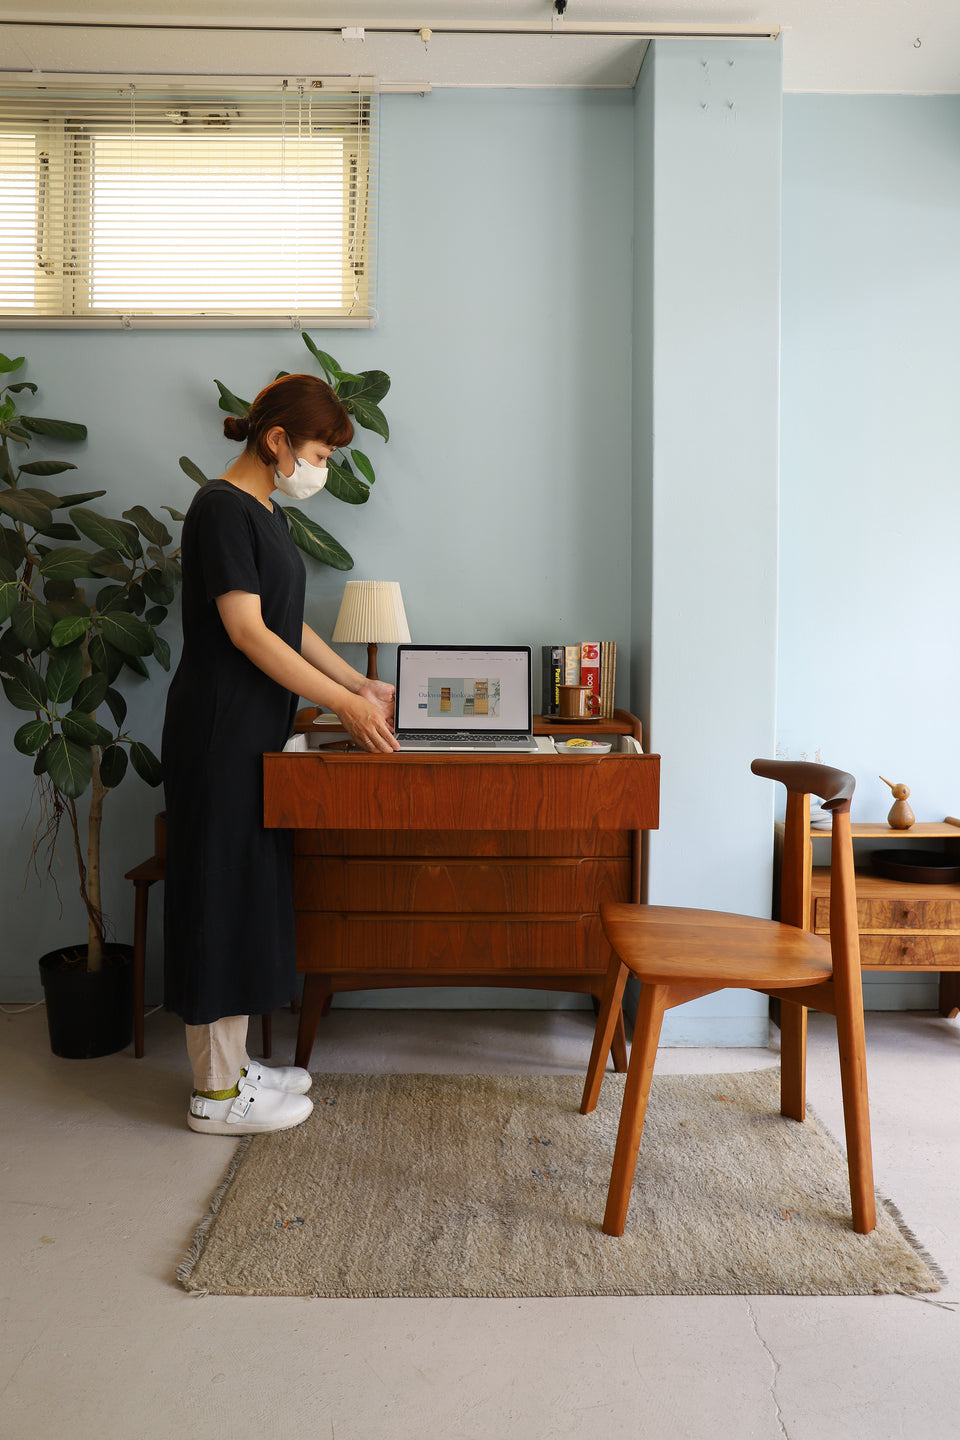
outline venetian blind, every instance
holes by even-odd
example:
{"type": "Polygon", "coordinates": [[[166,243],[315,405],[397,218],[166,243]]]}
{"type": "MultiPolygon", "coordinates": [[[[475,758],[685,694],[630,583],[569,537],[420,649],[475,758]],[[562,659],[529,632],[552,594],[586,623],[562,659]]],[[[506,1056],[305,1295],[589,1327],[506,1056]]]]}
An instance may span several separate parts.
{"type": "Polygon", "coordinates": [[[123,324],[210,320],[297,323],[301,317],[369,324],[373,315],[377,116],[375,83],[297,79],[247,85],[232,80],[215,87],[132,82],[111,88],[28,86],[0,88],[0,319],[55,318],[123,324]]]}

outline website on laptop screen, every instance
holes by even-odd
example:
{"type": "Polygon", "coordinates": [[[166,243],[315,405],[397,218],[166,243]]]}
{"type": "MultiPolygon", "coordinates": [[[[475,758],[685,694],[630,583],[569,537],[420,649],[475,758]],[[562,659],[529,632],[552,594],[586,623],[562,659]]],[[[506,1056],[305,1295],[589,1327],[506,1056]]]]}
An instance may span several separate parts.
{"type": "Polygon", "coordinates": [[[403,648],[399,651],[397,731],[528,731],[531,724],[529,671],[531,654],[527,648],[509,649],[403,648]]]}

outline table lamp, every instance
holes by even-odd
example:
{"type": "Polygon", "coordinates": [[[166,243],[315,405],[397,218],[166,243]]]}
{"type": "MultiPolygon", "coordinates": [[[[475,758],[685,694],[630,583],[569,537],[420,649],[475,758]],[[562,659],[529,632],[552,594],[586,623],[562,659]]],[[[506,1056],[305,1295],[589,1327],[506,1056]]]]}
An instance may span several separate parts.
{"type": "Polygon", "coordinates": [[[409,642],[411,638],[406,618],[399,582],[390,581],[347,581],[332,637],[333,643],[366,643],[368,659],[366,679],[377,680],[377,648],[379,643],[396,643],[409,642]]]}

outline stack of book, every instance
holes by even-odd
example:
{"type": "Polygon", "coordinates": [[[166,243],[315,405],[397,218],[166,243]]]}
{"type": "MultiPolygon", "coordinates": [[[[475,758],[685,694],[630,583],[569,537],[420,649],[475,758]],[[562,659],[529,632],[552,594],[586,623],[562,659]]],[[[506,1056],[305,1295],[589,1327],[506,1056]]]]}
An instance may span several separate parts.
{"type": "Polygon", "coordinates": [[[559,714],[559,687],[565,684],[588,685],[592,688],[591,709],[593,715],[608,719],[613,717],[616,667],[616,642],[584,642],[573,645],[542,645],[542,714],[546,716],[559,714]]]}

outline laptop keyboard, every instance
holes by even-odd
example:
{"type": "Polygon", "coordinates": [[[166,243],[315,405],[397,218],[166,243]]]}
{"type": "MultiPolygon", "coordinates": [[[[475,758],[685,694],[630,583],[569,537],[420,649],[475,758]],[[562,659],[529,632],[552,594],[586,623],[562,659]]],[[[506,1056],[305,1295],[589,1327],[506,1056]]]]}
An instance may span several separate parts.
{"type": "Polygon", "coordinates": [[[403,731],[402,739],[416,742],[435,741],[454,743],[507,742],[527,738],[523,735],[516,732],[470,731],[434,731],[423,732],[403,731]]]}

